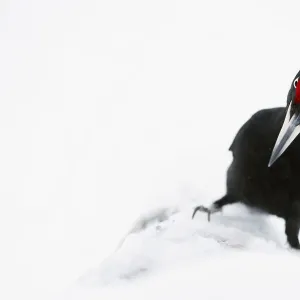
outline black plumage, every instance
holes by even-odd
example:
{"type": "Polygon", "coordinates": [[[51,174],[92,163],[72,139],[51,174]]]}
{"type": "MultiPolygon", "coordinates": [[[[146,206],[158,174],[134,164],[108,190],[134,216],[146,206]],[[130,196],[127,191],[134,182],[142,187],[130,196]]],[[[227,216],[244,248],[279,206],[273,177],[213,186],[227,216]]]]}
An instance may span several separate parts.
{"type": "MultiPolygon", "coordinates": [[[[240,202],[250,207],[258,209],[266,213],[278,216],[285,220],[285,230],[289,245],[294,248],[300,249],[298,234],[300,226],[300,137],[295,138],[282,154],[269,166],[270,158],[276,141],[287,114],[287,120],[291,120],[293,115],[300,116],[300,104],[296,94],[300,92],[300,83],[297,91],[298,78],[300,75],[300,70],[293,80],[288,94],[286,107],[281,107],[269,109],[264,109],[257,112],[241,127],[234,139],[229,149],[232,152],[233,158],[232,162],[227,171],[227,178],[226,183],[227,191],[225,196],[215,202],[208,208],[201,206],[197,206],[194,211],[193,218],[197,211],[203,211],[209,214],[219,211],[225,205],[240,202]]],[[[300,126],[298,123],[294,127],[300,126]]]]}

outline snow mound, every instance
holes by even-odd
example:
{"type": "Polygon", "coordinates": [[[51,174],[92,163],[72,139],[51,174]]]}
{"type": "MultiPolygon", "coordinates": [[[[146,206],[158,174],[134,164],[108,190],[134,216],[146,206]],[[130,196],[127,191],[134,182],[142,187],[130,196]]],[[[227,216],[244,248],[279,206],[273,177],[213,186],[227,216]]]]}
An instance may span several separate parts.
{"type": "Polygon", "coordinates": [[[292,298],[298,293],[298,279],[300,275],[300,256],[289,253],[285,254],[277,252],[270,253],[256,252],[241,252],[237,253],[230,253],[225,256],[218,256],[214,259],[196,260],[192,262],[188,262],[180,267],[172,268],[156,274],[156,276],[152,276],[150,280],[141,280],[137,283],[132,281],[125,285],[114,285],[110,287],[99,289],[92,288],[88,289],[78,288],[65,299],[72,300],[95,300],[104,299],[109,300],[122,299],[141,300],[139,299],[152,300],[180,300],[184,299],[195,300],[201,299],[212,300],[221,300],[225,299],[236,300],[244,299],[245,300],[263,300],[267,299],[278,300],[292,298]]]}
{"type": "Polygon", "coordinates": [[[141,217],[135,224],[120,244],[117,250],[101,264],[100,268],[91,271],[80,280],[80,285],[94,287],[113,286],[151,277],[163,270],[168,270],[181,267],[194,261],[206,261],[212,258],[225,257],[238,252],[257,252],[262,253],[287,252],[288,248],[284,234],[282,220],[252,211],[241,205],[231,205],[222,212],[213,214],[209,223],[206,214],[198,212],[194,219],[191,218],[194,206],[190,205],[159,209],[141,217]]]}

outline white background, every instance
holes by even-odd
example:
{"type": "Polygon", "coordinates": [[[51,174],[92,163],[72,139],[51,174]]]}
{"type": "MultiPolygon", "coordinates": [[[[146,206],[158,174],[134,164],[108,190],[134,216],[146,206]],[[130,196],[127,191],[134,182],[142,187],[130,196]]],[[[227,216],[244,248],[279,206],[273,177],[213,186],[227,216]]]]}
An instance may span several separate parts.
{"type": "Polygon", "coordinates": [[[155,206],[206,196],[213,200],[224,192],[225,170],[231,158],[228,148],[237,130],[255,111],[261,108],[284,105],[290,84],[299,67],[299,1],[179,1],[157,0],[149,1],[43,0],[0,0],[0,231],[1,299],[16,299],[18,294],[24,299],[41,299],[41,295],[63,288],[90,268],[98,265],[111,252],[139,214],[155,206]]]}

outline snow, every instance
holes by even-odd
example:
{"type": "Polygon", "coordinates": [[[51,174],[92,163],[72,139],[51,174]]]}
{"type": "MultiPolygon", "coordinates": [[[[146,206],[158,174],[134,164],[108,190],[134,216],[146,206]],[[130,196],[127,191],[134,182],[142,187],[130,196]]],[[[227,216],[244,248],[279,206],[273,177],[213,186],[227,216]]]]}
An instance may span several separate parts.
{"type": "MultiPolygon", "coordinates": [[[[182,270],[188,266],[187,255],[195,258],[203,266],[218,258],[194,254],[199,247],[212,251],[215,242],[203,237],[205,231],[220,239],[227,238],[231,243],[244,245],[255,262],[253,251],[265,251],[283,243],[282,228],[275,232],[281,235],[277,243],[271,230],[259,238],[260,231],[237,222],[236,227],[245,230],[241,233],[236,229],[222,230],[225,225],[214,227],[201,222],[201,215],[193,222],[188,218],[193,203],[210,203],[224,194],[226,169],[231,159],[228,149],[233,137],[243,122],[260,108],[284,105],[291,79],[299,69],[298,1],[237,1],[155,0],[151,1],[121,0],[102,1],[96,0],[1,0],[0,5],[0,142],[0,240],[0,299],[44,299],[60,292],[95,267],[95,274],[103,274],[107,281],[115,279],[123,267],[125,271],[132,258],[130,247],[138,253],[133,263],[144,265],[162,275],[142,283],[147,285],[156,280],[166,280],[171,268],[178,268],[172,259],[183,259],[182,270]],[[121,239],[128,231],[134,219],[157,208],[164,207],[171,210],[178,205],[181,213],[176,215],[176,225],[167,227],[169,236],[154,237],[154,227],[129,235],[121,247],[122,253],[112,256],[121,239]],[[143,246],[143,242],[168,254],[169,259],[159,256],[150,256],[143,246]],[[114,265],[112,272],[104,271],[106,263],[114,265]],[[175,243],[176,234],[187,242],[175,243]],[[148,255],[146,261],[137,249],[141,249],[148,255]],[[170,254],[173,247],[180,251],[170,254]],[[267,235],[271,241],[265,242],[267,235]]],[[[291,255],[289,251],[281,257],[289,263],[291,255]]],[[[93,293],[94,289],[82,288],[81,293],[93,293]]],[[[216,216],[213,221],[226,222],[216,216]]],[[[197,279],[190,275],[190,283],[197,279]]],[[[223,245],[219,260],[225,250],[223,245]]]]}
{"type": "Polygon", "coordinates": [[[285,297],[293,297],[297,286],[299,271],[299,259],[291,258],[292,257],[273,254],[253,254],[237,253],[228,257],[218,257],[213,260],[196,261],[186,264],[183,268],[171,270],[159,274],[148,280],[141,280],[140,282],[126,286],[122,286],[117,289],[108,288],[101,293],[91,289],[88,292],[76,291],[76,296],[69,299],[117,299],[121,297],[127,297],[131,299],[185,299],[183,298],[194,299],[264,299],[268,298],[277,299],[281,299],[285,297]]]}
{"type": "Polygon", "coordinates": [[[234,205],[225,209],[222,213],[213,215],[211,222],[207,222],[207,216],[203,213],[191,221],[192,203],[179,207],[157,210],[148,215],[143,216],[133,227],[116,251],[109,256],[100,266],[90,271],[77,281],[75,285],[66,292],[61,299],[87,300],[98,299],[117,299],[121,297],[132,299],[182,299],[186,296],[190,299],[197,299],[201,297],[205,299],[253,299],[264,299],[268,297],[279,299],[294,295],[299,274],[300,258],[298,253],[287,246],[283,232],[283,221],[277,218],[263,215],[240,205],[234,205]]]}

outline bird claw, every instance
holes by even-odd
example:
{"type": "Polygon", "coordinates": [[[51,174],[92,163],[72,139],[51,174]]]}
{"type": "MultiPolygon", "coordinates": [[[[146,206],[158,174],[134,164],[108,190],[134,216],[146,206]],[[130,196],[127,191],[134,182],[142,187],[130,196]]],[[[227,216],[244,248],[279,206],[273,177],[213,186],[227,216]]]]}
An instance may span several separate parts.
{"type": "Polygon", "coordinates": [[[212,209],[202,206],[197,206],[194,210],[192,217],[192,219],[194,218],[195,214],[199,211],[207,213],[208,221],[209,223],[210,221],[211,214],[214,212],[212,209]]]}

